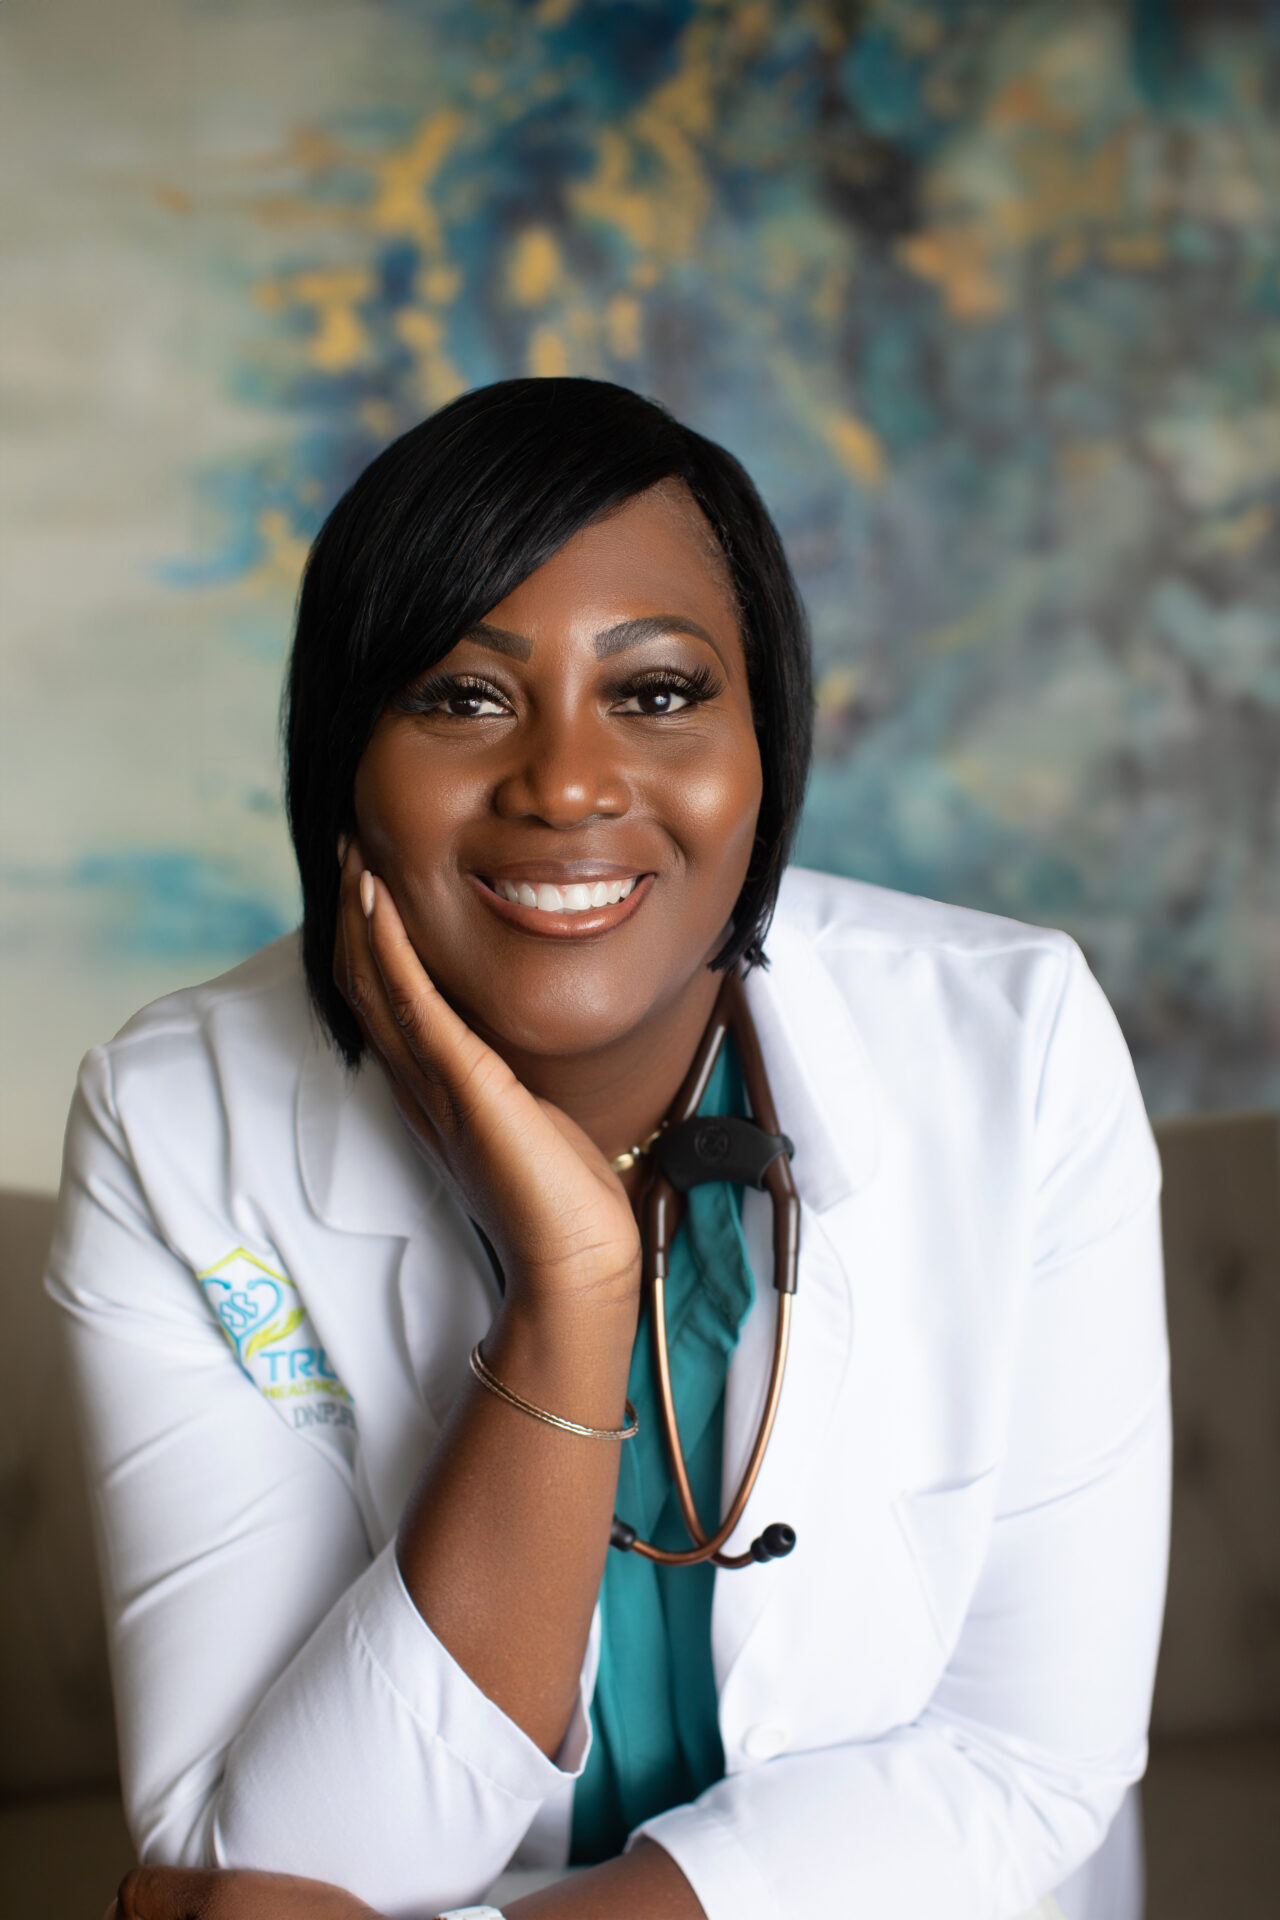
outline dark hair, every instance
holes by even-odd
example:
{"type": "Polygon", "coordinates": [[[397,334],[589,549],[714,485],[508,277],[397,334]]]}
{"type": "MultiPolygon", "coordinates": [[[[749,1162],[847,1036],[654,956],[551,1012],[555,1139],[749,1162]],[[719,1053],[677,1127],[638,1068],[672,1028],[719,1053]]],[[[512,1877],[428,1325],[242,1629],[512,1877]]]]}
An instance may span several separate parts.
{"type": "Polygon", "coordinates": [[[321,1019],[348,1063],[361,1057],[363,1038],[331,975],[339,879],[336,843],[351,828],[354,774],[376,724],[391,698],[450,651],[467,631],[585,526],[661,481],[681,480],[696,500],[724,552],[740,609],[752,702],[763,765],[763,794],[755,844],[728,940],[712,965],[757,964],[803,801],[812,736],[811,678],[805,618],[778,534],[744,468],[722,448],[675,421],[661,406],[617,385],[583,378],[507,380],[464,395],[392,443],[364,471],[329,514],[306,561],[286,690],[287,808],[303,892],[303,955],[310,992],[321,1019]]]}

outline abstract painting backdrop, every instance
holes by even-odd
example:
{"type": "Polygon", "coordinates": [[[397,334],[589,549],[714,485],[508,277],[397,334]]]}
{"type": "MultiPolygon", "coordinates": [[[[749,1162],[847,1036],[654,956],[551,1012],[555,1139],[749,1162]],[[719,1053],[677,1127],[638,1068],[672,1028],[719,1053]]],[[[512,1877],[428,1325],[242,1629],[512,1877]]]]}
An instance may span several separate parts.
{"type": "Polygon", "coordinates": [[[1072,930],[1121,1014],[1153,1110],[1276,1103],[1280,1076],[1280,8],[1165,0],[603,0],[58,0],[10,0],[0,20],[0,181],[4,226],[3,678],[0,995],[6,1073],[0,1179],[51,1186],[76,1058],[148,996],[221,969],[293,923],[297,900],[280,804],[274,711],[301,558],[326,508],[385,440],[467,386],[516,372],[600,374],[656,395],[747,462],[780,522],[811,609],[819,671],[819,750],[801,857],[852,874],[1072,930]]]}

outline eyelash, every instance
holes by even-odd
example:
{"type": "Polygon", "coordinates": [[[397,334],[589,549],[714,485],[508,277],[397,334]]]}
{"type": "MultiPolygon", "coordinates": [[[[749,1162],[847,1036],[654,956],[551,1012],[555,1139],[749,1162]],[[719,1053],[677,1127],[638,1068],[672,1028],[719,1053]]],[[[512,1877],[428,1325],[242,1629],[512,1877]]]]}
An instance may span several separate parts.
{"type": "MultiPolygon", "coordinates": [[[[688,671],[668,668],[639,673],[627,681],[616,684],[609,694],[612,702],[630,700],[638,695],[668,693],[679,695],[690,709],[717,695],[721,690],[720,682],[710,668],[701,664],[688,671]]],[[[450,674],[434,674],[418,682],[398,695],[394,703],[398,711],[413,715],[427,715],[439,712],[451,700],[466,698],[506,703],[506,696],[492,684],[471,676],[450,674]]],[[[445,715],[451,718],[496,717],[445,715]]],[[[635,717],[675,717],[661,715],[635,717]]]]}

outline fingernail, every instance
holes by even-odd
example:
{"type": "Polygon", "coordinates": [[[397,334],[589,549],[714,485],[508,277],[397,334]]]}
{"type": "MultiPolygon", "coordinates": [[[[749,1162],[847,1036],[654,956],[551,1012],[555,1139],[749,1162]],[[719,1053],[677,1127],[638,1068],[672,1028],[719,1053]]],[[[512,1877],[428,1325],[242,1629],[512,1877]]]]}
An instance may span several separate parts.
{"type": "Polygon", "coordinates": [[[350,844],[350,835],[342,832],[337,839],[337,858],[340,866],[344,864],[350,844]]]}
{"type": "Polygon", "coordinates": [[[360,879],[360,901],[366,919],[371,917],[374,909],[375,897],[374,876],[367,869],[362,872],[360,879]]]}

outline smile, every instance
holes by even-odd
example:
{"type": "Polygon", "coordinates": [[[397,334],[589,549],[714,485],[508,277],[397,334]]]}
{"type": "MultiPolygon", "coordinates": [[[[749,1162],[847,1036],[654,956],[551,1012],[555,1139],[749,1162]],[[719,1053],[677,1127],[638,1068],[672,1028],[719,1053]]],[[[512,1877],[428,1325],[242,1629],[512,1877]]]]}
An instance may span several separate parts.
{"type": "Polygon", "coordinates": [[[543,883],[536,885],[502,880],[492,883],[500,896],[510,902],[545,913],[582,913],[597,908],[616,905],[629,896],[637,883],[637,877],[612,882],[574,883],[564,886],[543,883]]]}
{"type": "Polygon", "coordinates": [[[629,918],[648,894],[654,874],[614,871],[611,875],[585,874],[581,879],[564,876],[556,882],[535,873],[469,876],[487,906],[509,923],[530,932],[556,938],[585,937],[609,931],[629,918]]]}

